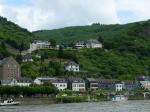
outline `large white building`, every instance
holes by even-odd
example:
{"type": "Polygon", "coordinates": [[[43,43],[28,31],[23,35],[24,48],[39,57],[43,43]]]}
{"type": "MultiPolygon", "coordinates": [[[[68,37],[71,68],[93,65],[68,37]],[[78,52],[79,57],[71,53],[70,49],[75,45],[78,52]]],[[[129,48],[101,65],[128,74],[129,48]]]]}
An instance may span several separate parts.
{"type": "Polygon", "coordinates": [[[86,41],[86,48],[102,48],[102,45],[98,40],[94,39],[90,39],[86,41]]]}
{"type": "Polygon", "coordinates": [[[58,88],[58,90],[63,90],[67,89],[67,81],[63,78],[58,78],[44,77],[37,77],[34,81],[34,83],[39,84],[44,84],[45,82],[49,82],[53,84],[54,86],[58,88]]]}
{"type": "Polygon", "coordinates": [[[30,49],[27,51],[31,52],[39,49],[49,49],[50,47],[50,42],[46,41],[38,40],[34,40],[30,45],[30,49]]]}
{"type": "Polygon", "coordinates": [[[79,72],[79,65],[76,63],[72,61],[71,61],[65,64],[65,70],[70,71],[79,72]]]}
{"type": "Polygon", "coordinates": [[[101,44],[98,40],[94,39],[90,39],[86,41],[80,41],[75,44],[75,48],[79,49],[84,48],[102,48],[102,46],[103,48],[102,43],[101,44]]]}

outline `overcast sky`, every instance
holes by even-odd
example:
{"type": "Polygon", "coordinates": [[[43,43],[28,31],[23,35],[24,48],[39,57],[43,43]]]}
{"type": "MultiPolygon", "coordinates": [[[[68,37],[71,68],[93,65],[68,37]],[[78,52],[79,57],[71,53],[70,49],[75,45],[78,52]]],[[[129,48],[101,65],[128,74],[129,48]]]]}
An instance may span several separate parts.
{"type": "Polygon", "coordinates": [[[3,16],[14,22],[19,25],[31,31],[46,29],[51,29],[60,28],[68,26],[86,25],[99,22],[99,23],[108,24],[113,24],[118,23],[122,24],[137,21],[145,20],[150,19],[150,0],[0,0],[0,16],[3,16]]]}

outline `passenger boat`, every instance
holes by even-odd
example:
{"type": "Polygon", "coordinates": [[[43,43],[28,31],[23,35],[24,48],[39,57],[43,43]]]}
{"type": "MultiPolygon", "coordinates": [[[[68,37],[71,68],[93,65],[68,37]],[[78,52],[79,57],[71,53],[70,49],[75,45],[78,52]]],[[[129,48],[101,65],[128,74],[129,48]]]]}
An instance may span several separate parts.
{"type": "Polygon", "coordinates": [[[112,99],[112,101],[125,101],[129,99],[123,95],[115,95],[112,99]]]}
{"type": "Polygon", "coordinates": [[[9,100],[1,100],[0,105],[1,106],[5,106],[18,105],[21,103],[19,102],[15,102],[15,101],[11,99],[9,100]]]}

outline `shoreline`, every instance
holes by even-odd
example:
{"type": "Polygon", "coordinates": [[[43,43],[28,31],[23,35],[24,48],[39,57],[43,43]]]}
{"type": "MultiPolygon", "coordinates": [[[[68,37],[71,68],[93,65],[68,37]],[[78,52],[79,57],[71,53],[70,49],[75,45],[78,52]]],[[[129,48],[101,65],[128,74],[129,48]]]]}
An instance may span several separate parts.
{"type": "MultiPolygon", "coordinates": [[[[77,102],[65,102],[67,103],[61,102],[57,102],[57,99],[56,98],[46,97],[39,97],[41,98],[33,97],[25,97],[23,98],[15,98],[16,101],[20,101],[22,103],[19,105],[38,105],[45,104],[49,105],[54,104],[59,104],[74,103],[79,103],[88,102],[88,101],[82,101],[80,102],[81,101],[77,102]]],[[[138,101],[142,101],[140,100],[146,101],[150,100],[150,99],[140,99],[136,98],[138,99],[130,99],[127,101],[136,101],[134,100],[138,101]]],[[[109,101],[108,102],[111,100],[100,100],[98,101],[89,101],[90,104],[90,102],[100,102],[107,101],[105,102],[109,101]]]]}

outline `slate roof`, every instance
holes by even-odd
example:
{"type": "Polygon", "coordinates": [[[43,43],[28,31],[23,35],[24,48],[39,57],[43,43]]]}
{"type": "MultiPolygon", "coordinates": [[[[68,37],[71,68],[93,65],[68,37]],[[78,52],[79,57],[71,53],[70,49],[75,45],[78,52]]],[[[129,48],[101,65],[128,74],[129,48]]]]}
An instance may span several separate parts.
{"type": "Polygon", "coordinates": [[[0,60],[0,66],[1,66],[6,63],[10,60],[12,60],[16,61],[13,57],[9,56],[11,57],[4,58],[3,60],[0,60]]]}
{"type": "Polygon", "coordinates": [[[85,82],[82,78],[74,77],[69,77],[68,80],[69,82],[74,83],[84,83],[85,82]]]}
{"type": "Polygon", "coordinates": [[[80,66],[78,64],[73,61],[70,61],[66,63],[65,66],[66,67],[71,65],[71,66],[75,65],[76,66],[80,66]]]}

